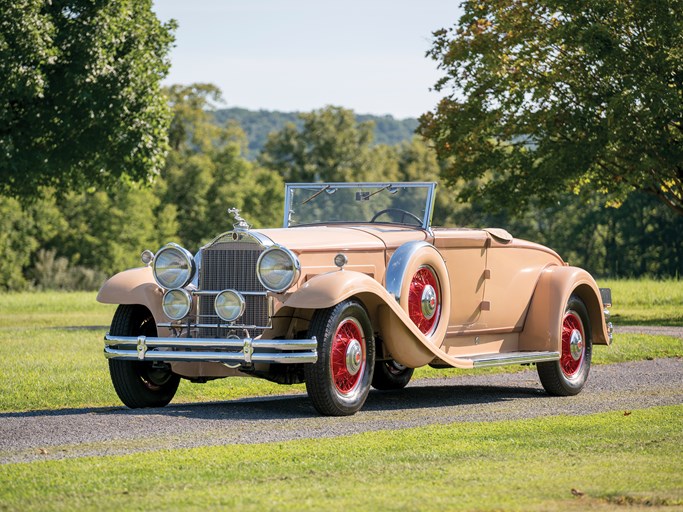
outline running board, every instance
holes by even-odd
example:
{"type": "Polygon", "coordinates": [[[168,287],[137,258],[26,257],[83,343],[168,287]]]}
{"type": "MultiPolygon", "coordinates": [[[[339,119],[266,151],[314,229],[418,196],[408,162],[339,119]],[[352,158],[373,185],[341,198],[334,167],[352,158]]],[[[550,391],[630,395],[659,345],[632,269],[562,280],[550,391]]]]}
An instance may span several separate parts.
{"type": "Polygon", "coordinates": [[[526,364],[540,362],[555,361],[560,359],[560,352],[544,352],[514,352],[476,355],[468,357],[458,357],[458,359],[472,362],[474,368],[478,368],[519,364],[526,364]]]}

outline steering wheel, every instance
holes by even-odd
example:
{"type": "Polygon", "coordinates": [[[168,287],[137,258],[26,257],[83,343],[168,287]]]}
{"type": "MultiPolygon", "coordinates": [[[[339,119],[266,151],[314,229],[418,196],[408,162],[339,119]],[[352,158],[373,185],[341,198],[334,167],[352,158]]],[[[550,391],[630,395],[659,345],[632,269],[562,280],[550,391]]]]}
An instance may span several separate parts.
{"type": "Polygon", "coordinates": [[[384,214],[401,214],[400,223],[405,224],[405,218],[408,217],[414,220],[418,225],[422,225],[422,220],[411,212],[402,209],[396,208],[386,208],[376,213],[372,218],[370,222],[375,222],[377,218],[384,214]]]}

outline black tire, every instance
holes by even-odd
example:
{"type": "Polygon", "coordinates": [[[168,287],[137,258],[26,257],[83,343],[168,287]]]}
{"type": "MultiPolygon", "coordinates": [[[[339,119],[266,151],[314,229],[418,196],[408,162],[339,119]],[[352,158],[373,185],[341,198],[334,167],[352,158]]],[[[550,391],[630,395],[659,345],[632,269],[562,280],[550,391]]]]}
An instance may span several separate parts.
{"type": "Polygon", "coordinates": [[[372,382],[372,386],[376,389],[381,390],[395,390],[404,388],[409,382],[414,372],[414,368],[409,368],[401,365],[392,360],[386,361],[376,361],[372,382]]]}
{"type": "Polygon", "coordinates": [[[375,353],[372,325],[363,306],[354,300],[347,300],[335,306],[315,312],[307,335],[318,338],[318,362],[304,366],[306,388],[316,410],[323,415],[334,416],[352,415],[361,409],[368,395],[373,376],[375,353]]]}
{"type": "MultiPolygon", "coordinates": [[[[110,359],[109,363],[110,375],[115,391],[123,403],[130,408],[163,407],[171,401],[175,394],[181,378],[162,365],[155,365],[151,362],[139,361],[129,361],[110,359]]],[[[111,324],[110,333],[114,335],[127,336],[157,336],[156,326],[153,317],[149,311],[142,306],[130,305],[120,305],[117,309],[111,324]]]]}
{"type": "Polygon", "coordinates": [[[560,361],[537,363],[537,370],[541,383],[548,394],[556,396],[570,396],[578,394],[584,386],[589,374],[592,355],[592,339],[590,322],[586,306],[579,297],[572,295],[569,300],[565,309],[562,330],[562,348],[560,361]],[[577,334],[581,339],[577,338],[577,334]]]}

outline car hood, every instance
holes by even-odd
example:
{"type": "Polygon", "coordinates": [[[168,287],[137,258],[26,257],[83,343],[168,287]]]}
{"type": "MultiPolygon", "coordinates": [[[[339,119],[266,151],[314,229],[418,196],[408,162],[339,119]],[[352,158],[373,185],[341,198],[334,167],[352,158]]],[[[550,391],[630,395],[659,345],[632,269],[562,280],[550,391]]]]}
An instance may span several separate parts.
{"type": "Polygon", "coordinates": [[[382,250],[395,248],[409,241],[426,239],[426,233],[420,229],[381,225],[376,226],[358,225],[347,225],[343,226],[311,226],[288,228],[267,229],[257,230],[275,243],[297,252],[313,250],[322,251],[382,250]]]}

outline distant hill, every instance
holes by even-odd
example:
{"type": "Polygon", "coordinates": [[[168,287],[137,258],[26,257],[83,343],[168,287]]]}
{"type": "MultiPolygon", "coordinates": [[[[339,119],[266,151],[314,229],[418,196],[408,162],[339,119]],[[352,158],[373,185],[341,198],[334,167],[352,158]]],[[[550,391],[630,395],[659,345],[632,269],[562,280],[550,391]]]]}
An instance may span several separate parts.
{"type": "MultiPolygon", "coordinates": [[[[270,133],[278,131],[287,123],[291,122],[300,127],[301,123],[296,112],[284,112],[260,110],[254,111],[242,108],[229,108],[215,111],[215,117],[217,122],[222,124],[230,120],[237,121],[246,133],[249,141],[249,157],[254,158],[262,149],[270,133]]],[[[374,140],[375,144],[395,145],[407,140],[411,140],[418,125],[418,121],[413,118],[398,120],[390,116],[356,115],[358,122],[373,121],[375,124],[375,135],[374,140]]]]}

